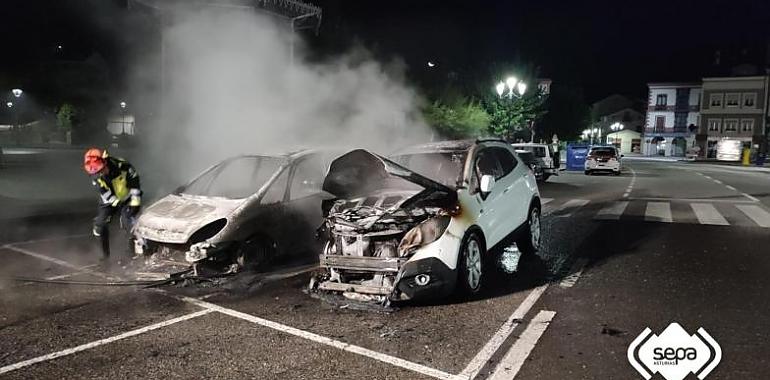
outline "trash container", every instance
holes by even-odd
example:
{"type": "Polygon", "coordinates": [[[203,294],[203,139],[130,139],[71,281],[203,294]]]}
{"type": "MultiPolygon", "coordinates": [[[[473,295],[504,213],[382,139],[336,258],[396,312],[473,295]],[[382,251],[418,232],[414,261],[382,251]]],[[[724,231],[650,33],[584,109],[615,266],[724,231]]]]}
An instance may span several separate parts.
{"type": "Polygon", "coordinates": [[[586,158],[590,145],[586,144],[568,144],[566,151],[566,169],[569,170],[583,171],[586,158]]]}

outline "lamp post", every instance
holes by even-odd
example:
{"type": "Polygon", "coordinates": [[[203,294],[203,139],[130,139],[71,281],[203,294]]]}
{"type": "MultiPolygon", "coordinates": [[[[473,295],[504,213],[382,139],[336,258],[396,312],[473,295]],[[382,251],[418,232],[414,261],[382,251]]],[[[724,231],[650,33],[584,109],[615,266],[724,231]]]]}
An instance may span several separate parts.
{"type": "Polygon", "coordinates": [[[127,104],[125,101],[121,101],[119,105],[120,105],[122,117],[122,134],[124,135],[126,134],[125,125],[125,111],[127,104]]]}
{"type": "MultiPolygon", "coordinates": [[[[16,107],[13,111],[14,121],[12,128],[16,136],[17,144],[20,144],[19,127],[19,110],[20,98],[23,94],[23,90],[19,88],[15,88],[11,90],[13,95],[17,100],[16,107]]],[[[9,101],[6,105],[10,108],[13,108],[14,106],[13,102],[9,101]]]]}
{"type": "MultiPolygon", "coordinates": [[[[521,98],[524,94],[526,90],[526,84],[520,81],[514,76],[509,76],[503,81],[498,82],[495,88],[496,92],[501,99],[506,97],[506,89],[508,99],[513,100],[515,96],[515,98],[521,98]]],[[[532,136],[534,137],[534,133],[532,136]]]]}

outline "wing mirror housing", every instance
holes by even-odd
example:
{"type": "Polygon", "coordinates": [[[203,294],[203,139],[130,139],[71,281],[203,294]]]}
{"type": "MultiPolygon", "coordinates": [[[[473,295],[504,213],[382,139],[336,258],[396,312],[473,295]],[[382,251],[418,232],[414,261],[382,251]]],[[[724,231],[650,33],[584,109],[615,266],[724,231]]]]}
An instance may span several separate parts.
{"type": "Polygon", "coordinates": [[[486,194],[490,193],[493,188],[495,184],[495,179],[493,175],[483,175],[480,182],[480,191],[482,194],[486,194]]]}

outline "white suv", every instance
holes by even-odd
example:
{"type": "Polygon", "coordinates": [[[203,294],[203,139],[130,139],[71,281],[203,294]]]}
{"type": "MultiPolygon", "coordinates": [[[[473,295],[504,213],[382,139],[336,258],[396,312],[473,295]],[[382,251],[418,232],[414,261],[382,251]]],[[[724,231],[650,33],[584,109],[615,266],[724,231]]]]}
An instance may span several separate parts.
{"type": "Polygon", "coordinates": [[[310,289],[337,292],[350,298],[383,301],[397,301],[428,297],[445,296],[457,289],[467,293],[476,293],[481,289],[491,252],[500,252],[514,241],[523,255],[535,255],[540,246],[541,203],[536,180],[529,167],[517,158],[511,145],[501,140],[466,140],[434,143],[409,148],[388,159],[365,150],[353,150],[334,161],[324,182],[324,189],[337,198],[326,205],[326,220],[319,234],[326,241],[320,260],[322,271],[311,280],[310,289]]]}
{"type": "Polygon", "coordinates": [[[621,159],[624,155],[619,155],[615,147],[609,146],[596,146],[590,148],[584,166],[584,171],[586,175],[590,175],[596,172],[609,172],[615,175],[621,175],[622,164],[621,159]]]}

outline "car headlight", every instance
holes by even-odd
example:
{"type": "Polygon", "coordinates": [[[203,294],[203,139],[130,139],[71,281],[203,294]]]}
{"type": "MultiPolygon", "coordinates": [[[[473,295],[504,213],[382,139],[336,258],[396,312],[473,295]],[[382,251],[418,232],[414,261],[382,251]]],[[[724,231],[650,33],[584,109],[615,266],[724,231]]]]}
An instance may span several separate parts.
{"type": "Polygon", "coordinates": [[[423,222],[408,231],[401,241],[398,248],[399,254],[402,257],[412,254],[416,248],[433,242],[443,235],[449,224],[451,217],[447,215],[433,217],[423,222]]]}

